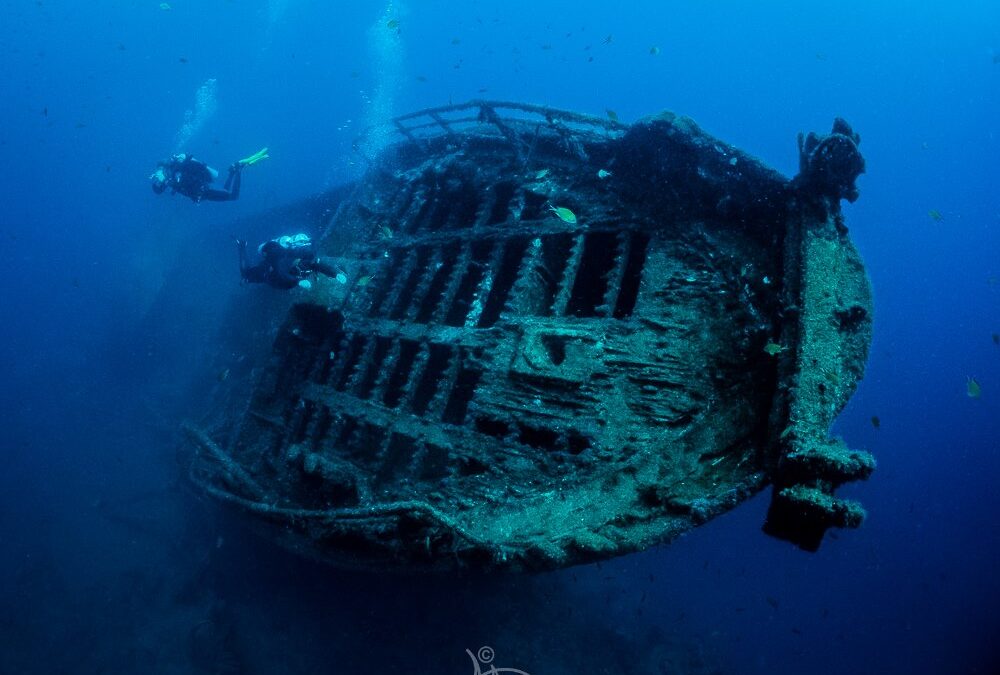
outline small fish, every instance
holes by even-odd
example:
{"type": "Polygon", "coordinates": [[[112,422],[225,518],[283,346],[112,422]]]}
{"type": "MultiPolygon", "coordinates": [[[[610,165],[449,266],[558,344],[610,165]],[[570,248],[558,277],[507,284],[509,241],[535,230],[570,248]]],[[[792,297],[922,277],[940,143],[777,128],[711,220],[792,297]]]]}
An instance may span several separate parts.
{"type": "Polygon", "coordinates": [[[614,37],[613,34],[608,34],[602,41],[601,45],[610,45],[613,41],[614,37]]]}
{"type": "Polygon", "coordinates": [[[400,21],[397,19],[391,19],[386,23],[386,27],[391,30],[399,30],[400,25],[400,21]]]}
{"type": "Polygon", "coordinates": [[[461,42],[462,41],[458,38],[456,37],[451,40],[451,44],[455,46],[459,45],[461,42]]]}
{"type": "Polygon", "coordinates": [[[785,350],[785,347],[773,342],[770,342],[765,345],[764,350],[767,354],[771,356],[775,356],[785,350]]]}
{"type": "Polygon", "coordinates": [[[971,377],[967,377],[967,397],[977,399],[981,396],[981,388],[979,384],[975,378],[971,377]]]}
{"type": "Polygon", "coordinates": [[[995,65],[1000,65],[1000,53],[994,53],[992,57],[992,63],[995,65]]]}
{"type": "Polygon", "coordinates": [[[372,279],[372,275],[366,275],[358,278],[357,283],[358,287],[364,287],[368,285],[372,279]]]}
{"type": "Polygon", "coordinates": [[[393,238],[394,234],[391,228],[385,225],[379,225],[379,232],[380,238],[387,240],[393,238]]]}
{"type": "Polygon", "coordinates": [[[878,416],[872,416],[871,419],[871,423],[874,429],[878,430],[879,429],[881,424],[880,419],[878,416]]]}
{"type": "Polygon", "coordinates": [[[649,50],[650,55],[655,56],[659,55],[661,53],[661,49],[657,46],[652,46],[649,50]]]}
{"type": "Polygon", "coordinates": [[[559,207],[549,206],[550,211],[552,212],[562,220],[567,223],[573,224],[577,223],[577,218],[574,212],[568,208],[564,207],[559,207]]]}
{"type": "Polygon", "coordinates": [[[941,212],[935,209],[928,210],[928,215],[933,221],[937,222],[941,222],[944,218],[941,212]]]}
{"type": "Polygon", "coordinates": [[[164,2],[159,3],[159,8],[164,11],[168,11],[172,9],[171,4],[164,2]]]}
{"type": "Polygon", "coordinates": [[[607,116],[611,121],[615,122],[619,122],[619,117],[616,111],[607,108],[606,112],[607,116]]]}
{"type": "Polygon", "coordinates": [[[549,175],[550,171],[549,169],[542,169],[535,174],[535,180],[541,180],[545,178],[549,175]]]}
{"type": "Polygon", "coordinates": [[[220,383],[225,382],[228,378],[230,374],[230,368],[226,368],[217,373],[217,378],[220,383]]]}
{"type": "Polygon", "coordinates": [[[337,281],[342,284],[346,284],[348,277],[342,272],[338,272],[335,276],[336,281],[337,281]]]}
{"type": "Polygon", "coordinates": [[[426,76],[420,75],[416,75],[415,79],[420,82],[427,82],[428,80],[426,76]]]}
{"type": "Polygon", "coordinates": [[[612,172],[608,171],[604,169],[600,169],[597,173],[598,178],[603,180],[608,178],[612,176],[612,172]]]}
{"type": "Polygon", "coordinates": [[[182,56],[180,57],[179,58],[179,62],[185,64],[189,62],[187,57],[182,56]]]}
{"type": "Polygon", "coordinates": [[[993,344],[997,346],[1000,346],[1000,334],[994,333],[991,336],[993,344]]]}

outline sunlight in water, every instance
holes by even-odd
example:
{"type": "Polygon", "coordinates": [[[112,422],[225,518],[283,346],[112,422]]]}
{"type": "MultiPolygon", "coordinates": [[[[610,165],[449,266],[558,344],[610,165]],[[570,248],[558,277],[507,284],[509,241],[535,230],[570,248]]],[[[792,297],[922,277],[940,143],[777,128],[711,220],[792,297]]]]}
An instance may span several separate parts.
{"type": "MultiPolygon", "coordinates": [[[[365,126],[369,128],[384,124],[395,115],[395,100],[400,86],[403,62],[403,52],[400,25],[401,17],[405,11],[401,3],[390,1],[369,28],[367,32],[370,53],[374,72],[374,83],[371,92],[362,92],[365,104],[365,126]]],[[[371,156],[375,155],[387,145],[391,137],[391,133],[387,128],[375,129],[365,140],[363,150],[366,155],[371,156]]]]}
{"type": "Polygon", "coordinates": [[[210,78],[203,83],[196,92],[195,108],[185,111],[185,120],[175,138],[174,148],[175,152],[183,152],[193,136],[199,132],[204,125],[214,114],[217,108],[217,82],[216,78],[210,78]]]}
{"type": "Polygon", "coordinates": [[[267,11],[269,28],[276,22],[282,18],[291,0],[268,0],[267,5],[267,11]]]}
{"type": "Polygon", "coordinates": [[[261,50],[265,51],[271,46],[277,25],[281,22],[292,0],[267,0],[266,13],[267,22],[263,40],[261,44],[261,50]]]}

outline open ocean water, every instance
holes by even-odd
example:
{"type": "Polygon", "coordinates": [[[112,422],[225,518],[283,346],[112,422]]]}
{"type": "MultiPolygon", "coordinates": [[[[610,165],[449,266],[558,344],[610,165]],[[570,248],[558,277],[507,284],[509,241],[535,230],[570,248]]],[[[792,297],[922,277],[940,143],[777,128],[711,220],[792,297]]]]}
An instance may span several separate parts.
{"type": "Polygon", "coordinates": [[[995,2],[648,2],[337,2],[314,0],[3,0],[0,4],[0,495],[0,673],[467,673],[514,668],[532,675],[603,673],[701,674],[1000,673],[1000,114],[1000,5],[995,2]],[[867,165],[858,202],[843,207],[852,238],[864,258],[875,294],[875,331],[866,376],[832,431],[878,459],[874,476],[837,493],[862,501],[869,515],[861,529],[834,533],[815,554],[761,534],[767,492],[670,544],[603,563],[528,577],[447,576],[424,579],[343,572],[291,555],[245,528],[242,520],[192,491],[177,460],[179,421],[195,413],[192,389],[226,306],[235,301],[251,325],[264,295],[239,285],[232,223],[345,185],[364,170],[351,144],[363,127],[406,112],[476,98],[530,102],[603,116],[610,108],[626,123],[667,108],[791,176],[797,171],[796,132],[828,130],[835,115],[847,119],[860,134],[867,165]],[[148,176],[161,158],[186,149],[221,169],[264,146],[272,157],[246,170],[239,201],[202,204],[150,192],[148,176]]]}

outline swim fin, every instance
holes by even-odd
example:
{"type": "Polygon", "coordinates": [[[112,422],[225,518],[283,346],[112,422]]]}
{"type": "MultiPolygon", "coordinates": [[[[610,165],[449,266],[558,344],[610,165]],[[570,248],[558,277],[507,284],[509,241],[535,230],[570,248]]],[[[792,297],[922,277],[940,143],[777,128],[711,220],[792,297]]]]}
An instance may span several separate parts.
{"type": "Polygon", "coordinates": [[[269,158],[268,152],[268,148],[264,147],[259,151],[250,156],[240,160],[237,162],[242,166],[250,166],[264,159],[269,158]]]}

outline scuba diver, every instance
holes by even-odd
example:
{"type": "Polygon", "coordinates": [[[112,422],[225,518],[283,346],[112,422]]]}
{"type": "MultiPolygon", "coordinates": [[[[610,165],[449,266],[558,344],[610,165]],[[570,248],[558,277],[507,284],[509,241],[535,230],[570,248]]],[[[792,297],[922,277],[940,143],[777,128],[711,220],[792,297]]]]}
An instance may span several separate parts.
{"type": "Polygon", "coordinates": [[[243,282],[250,283],[266,283],[275,288],[287,290],[298,286],[307,289],[312,286],[308,278],[312,273],[320,273],[330,277],[337,276],[337,270],[322,258],[316,256],[312,240],[305,234],[297,234],[293,236],[282,236],[263,243],[259,246],[252,262],[247,253],[247,241],[237,240],[239,255],[240,271],[243,282]]]}
{"type": "Polygon", "coordinates": [[[172,193],[178,193],[188,197],[197,203],[203,201],[229,201],[239,199],[242,169],[269,157],[267,147],[254,154],[234,163],[229,168],[229,173],[222,191],[211,187],[212,182],[219,176],[218,171],[189,154],[180,153],[158,163],[158,167],[150,177],[151,187],[156,194],[161,194],[169,187],[172,193]]]}

